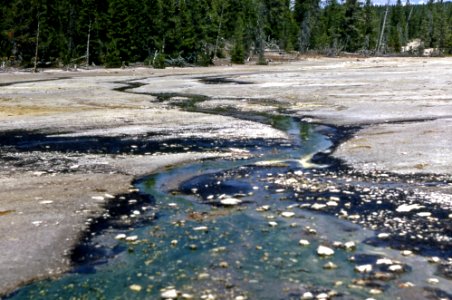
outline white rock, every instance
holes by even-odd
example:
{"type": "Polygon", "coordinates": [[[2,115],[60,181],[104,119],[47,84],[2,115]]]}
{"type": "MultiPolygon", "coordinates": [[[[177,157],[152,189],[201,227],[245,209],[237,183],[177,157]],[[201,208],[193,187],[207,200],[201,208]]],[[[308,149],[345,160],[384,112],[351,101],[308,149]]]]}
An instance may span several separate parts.
{"type": "Polygon", "coordinates": [[[389,266],[390,267],[388,269],[392,272],[402,272],[403,270],[403,266],[401,265],[396,265],[398,264],[389,266]]]}
{"type": "Polygon", "coordinates": [[[296,214],[293,212],[282,212],[281,215],[282,216],[286,218],[290,218],[294,216],[296,214]]]}
{"type": "Polygon", "coordinates": [[[208,227],[206,226],[200,226],[198,227],[194,227],[193,230],[196,231],[208,231],[208,227]]]}
{"type": "Polygon", "coordinates": [[[105,192],[104,197],[110,199],[114,199],[115,197],[116,196],[106,193],[105,192]]]}
{"type": "Polygon", "coordinates": [[[337,265],[332,262],[327,262],[323,267],[323,268],[328,270],[337,269],[338,267],[337,265]]]}
{"type": "Polygon", "coordinates": [[[371,264],[367,264],[365,265],[355,266],[355,271],[359,272],[360,273],[368,273],[372,271],[372,266],[371,264]]]}
{"type": "Polygon", "coordinates": [[[379,233],[377,237],[380,239],[385,239],[389,238],[390,234],[386,233],[379,233]]]}
{"type": "Polygon", "coordinates": [[[166,299],[176,299],[178,295],[178,293],[176,289],[169,289],[167,290],[162,292],[161,294],[161,298],[166,299]]]}
{"type": "Polygon", "coordinates": [[[275,227],[279,224],[278,223],[274,221],[272,221],[268,222],[269,226],[271,227],[275,227]]]}
{"type": "Polygon", "coordinates": [[[275,192],[278,193],[282,193],[286,190],[284,189],[276,189],[275,192]]]}
{"type": "Polygon", "coordinates": [[[102,196],[93,196],[91,197],[93,200],[100,201],[104,201],[105,198],[102,196]]]}
{"type": "Polygon", "coordinates": [[[126,239],[127,235],[126,237],[126,234],[119,234],[115,236],[116,241],[117,240],[121,240],[126,239]]]}
{"type": "Polygon", "coordinates": [[[233,299],[236,300],[244,300],[248,299],[244,296],[240,295],[241,296],[237,296],[233,299]]]}
{"type": "Polygon", "coordinates": [[[427,279],[427,282],[430,284],[438,284],[439,282],[440,281],[436,278],[431,278],[427,279]]]}
{"type": "Polygon", "coordinates": [[[324,204],[315,203],[311,205],[311,209],[318,210],[320,210],[326,207],[328,207],[324,204]]]}
{"type": "Polygon", "coordinates": [[[413,210],[417,210],[424,207],[418,204],[413,204],[409,205],[407,204],[403,204],[398,207],[397,207],[396,211],[399,212],[409,212],[413,210]]]}
{"type": "Polygon", "coordinates": [[[440,258],[438,257],[430,257],[428,260],[428,262],[433,263],[438,263],[440,262],[440,258]]]}
{"type": "Polygon", "coordinates": [[[378,259],[376,262],[377,265],[382,265],[380,264],[388,265],[392,265],[393,263],[394,262],[390,259],[386,258],[380,258],[382,259],[378,259]]]}
{"type": "Polygon", "coordinates": [[[220,200],[220,202],[221,204],[227,206],[234,206],[240,204],[242,201],[239,199],[234,198],[230,197],[231,198],[227,198],[220,200]]]}
{"type": "Polygon", "coordinates": [[[126,241],[134,241],[138,240],[138,236],[136,235],[132,235],[134,236],[130,236],[126,237],[126,241]]]}
{"type": "Polygon", "coordinates": [[[330,256],[334,254],[334,250],[325,246],[320,245],[317,249],[317,254],[320,256],[330,256]]]}
{"type": "Polygon", "coordinates": [[[317,299],[328,299],[328,294],[324,293],[321,293],[317,295],[316,298],[317,299]]]}
{"type": "Polygon", "coordinates": [[[256,207],[256,211],[257,211],[261,212],[270,210],[270,206],[268,205],[265,205],[261,206],[257,208],[256,207]]]}
{"type": "Polygon", "coordinates": [[[307,240],[303,239],[302,238],[299,242],[300,245],[305,246],[311,245],[309,244],[311,243],[307,240]]]}
{"type": "Polygon", "coordinates": [[[413,254],[414,253],[410,250],[405,250],[401,251],[401,254],[404,256],[409,256],[413,254]]]}
{"type": "Polygon", "coordinates": [[[355,242],[351,241],[347,242],[344,245],[345,249],[350,250],[355,249],[356,247],[356,246],[355,242]]]}
{"type": "Polygon", "coordinates": [[[429,212],[420,212],[416,214],[417,216],[422,217],[430,217],[431,215],[431,213],[429,212]]]}
{"type": "Polygon", "coordinates": [[[143,288],[139,285],[137,284],[133,284],[129,286],[129,289],[135,292],[140,292],[142,289],[143,288]]]}
{"type": "Polygon", "coordinates": [[[39,204],[44,204],[42,205],[51,204],[54,202],[51,200],[42,200],[44,201],[40,201],[39,204]]]}
{"type": "Polygon", "coordinates": [[[334,241],[333,243],[333,247],[338,248],[339,248],[343,247],[343,243],[339,241],[334,241]]]}
{"type": "Polygon", "coordinates": [[[305,292],[301,297],[301,299],[305,300],[309,299],[313,299],[314,297],[314,295],[310,292],[305,292]]]}

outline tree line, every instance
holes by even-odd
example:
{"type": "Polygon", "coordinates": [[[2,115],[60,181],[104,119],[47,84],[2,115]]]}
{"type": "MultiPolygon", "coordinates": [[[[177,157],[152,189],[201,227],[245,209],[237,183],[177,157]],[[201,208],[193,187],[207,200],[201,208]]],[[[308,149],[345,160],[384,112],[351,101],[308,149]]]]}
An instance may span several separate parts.
{"type": "Polygon", "coordinates": [[[399,53],[407,42],[416,39],[422,40],[421,48],[437,48],[445,54],[452,54],[452,2],[433,1],[420,5],[413,5],[408,2],[404,5],[398,0],[396,4],[384,6],[376,6],[369,0],[364,3],[357,0],[325,0],[197,0],[0,0],[0,59],[28,67],[35,62],[40,65],[97,64],[114,67],[136,62],[143,62],[162,68],[166,63],[208,65],[215,58],[229,56],[234,63],[242,63],[251,55],[257,55],[261,62],[264,58],[264,50],[270,48],[282,51],[317,52],[329,55],[335,55],[341,52],[358,52],[369,54],[399,53]]]}

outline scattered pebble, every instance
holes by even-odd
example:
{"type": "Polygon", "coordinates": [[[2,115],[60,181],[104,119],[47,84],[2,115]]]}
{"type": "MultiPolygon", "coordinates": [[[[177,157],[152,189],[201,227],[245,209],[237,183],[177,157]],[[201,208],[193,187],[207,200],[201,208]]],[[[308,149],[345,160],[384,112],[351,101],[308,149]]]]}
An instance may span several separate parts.
{"type": "Polygon", "coordinates": [[[418,204],[413,204],[409,205],[407,204],[403,204],[399,206],[398,206],[396,210],[398,212],[409,212],[413,210],[417,210],[424,207],[418,204]]]}
{"type": "Polygon", "coordinates": [[[428,260],[428,262],[433,263],[439,263],[441,261],[439,257],[430,257],[428,260]]]}
{"type": "Polygon", "coordinates": [[[390,234],[386,233],[380,233],[376,236],[380,239],[386,239],[390,237],[390,234]]]}
{"type": "Polygon", "coordinates": [[[311,245],[309,244],[311,243],[307,240],[303,239],[302,238],[299,242],[300,245],[305,246],[311,245]]]}
{"type": "Polygon", "coordinates": [[[420,212],[416,214],[417,216],[422,217],[430,217],[432,214],[429,212],[420,212]]]}
{"type": "Polygon", "coordinates": [[[315,204],[311,205],[311,209],[318,210],[320,210],[328,206],[324,204],[314,203],[315,204]]]}
{"type": "Polygon", "coordinates": [[[414,253],[410,250],[405,250],[401,251],[401,254],[404,256],[409,256],[413,254],[414,253]]]}
{"type": "Polygon", "coordinates": [[[330,256],[334,254],[334,250],[325,246],[320,245],[317,249],[317,254],[320,256],[330,256]]]}
{"type": "Polygon", "coordinates": [[[314,297],[314,295],[310,292],[307,292],[303,293],[303,294],[300,299],[306,300],[311,299],[315,298],[314,297]]]}
{"type": "Polygon", "coordinates": [[[239,199],[234,198],[230,197],[232,198],[227,198],[220,200],[220,202],[222,205],[229,206],[234,206],[240,204],[242,201],[239,199]]]}
{"type": "Polygon", "coordinates": [[[290,218],[294,216],[296,214],[293,212],[282,212],[281,215],[282,216],[286,218],[290,218]]]}
{"type": "Polygon", "coordinates": [[[117,234],[115,237],[116,240],[122,240],[126,239],[127,235],[126,237],[126,234],[117,234]]]}
{"type": "Polygon", "coordinates": [[[51,204],[54,202],[51,200],[42,200],[44,201],[40,201],[39,204],[48,205],[46,204],[51,204]]]}
{"type": "Polygon", "coordinates": [[[368,273],[372,271],[372,265],[370,264],[364,264],[366,265],[355,266],[355,271],[359,272],[360,273],[368,273]]]}
{"type": "Polygon", "coordinates": [[[351,241],[347,242],[344,245],[345,249],[348,250],[352,250],[356,248],[356,246],[355,242],[351,241]]]}
{"type": "Polygon", "coordinates": [[[272,221],[268,222],[269,226],[271,227],[275,227],[279,224],[278,223],[274,221],[272,221]]]}
{"type": "Polygon", "coordinates": [[[371,295],[377,295],[382,293],[383,292],[379,289],[370,289],[369,292],[371,295]]]}
{"type": "Polygon", "coordinates": [[[427,279],[427,282],[430,284],[438,284],[439,282],[440,281],[436,278],[431,278],[427,279]]]}
{"type": "Polygon", "coordinates": [[[388,270],[395,273],[402,272],[403,272],[403,266],[401,265],[395,264],[397,265],[393,265],[389,266],[388,270]]]}
{"type": "Polygon", "coordinates": [[[134,236],[130,236],[126,237],[126,241],[134,241],[138,240],[138,236],[136,235],[132,235],[134,236]]]}
{"type": "Polygon", "coordinates": [[[133,284],[129,286],[129,289],[135,292],[140,292],[142,290],[142,286],[141,286],[137,284],[133,284]]]}
{"type": "Polygon", "coordinates": [[[331,270],[339,268],[338,267],[338,266],[332,262],[327,262],[323,267],[323,269],[331,270]]]}
{"type": "Polygon", "coordinates": [[[169,289],[162,291],[161,296],[162,299],[176,299],[178,295],[178,293],[176,289],[169,289]]]}
{"type": "Polygon", "coordinates": [[[193,230],[196,231],[208,231],[208,227],[206,226],[197,226],[199,227],[194,227],[193,230]]]}
{"type": "Polygon", "coordinates": [[[410,282],[403,282],[405,283],[400,283],[399,286],[401,288],[408,288],[416,286],[412,283],[410,282]]]}
{"type": "Polygon", "coordinates": [[[198,276],[198,280],[208,279],[210,276],[208,273],[200,273],[198,276]]]}
{"type": "Polygon", "coordinates": [[[328,294],[324,293],[321,293],[317,295],[316,298],[317,299],[327,299],[329,298],[328,294]]]}
{"type": "Polygon", "coordinates": [[[382,259],[378,259],[376,262],[377,265],[382,265],[380,264],[388,265],[392,265],[393,263],[394,262],[390,259],[386,258],[380,258],[382,259]]]}

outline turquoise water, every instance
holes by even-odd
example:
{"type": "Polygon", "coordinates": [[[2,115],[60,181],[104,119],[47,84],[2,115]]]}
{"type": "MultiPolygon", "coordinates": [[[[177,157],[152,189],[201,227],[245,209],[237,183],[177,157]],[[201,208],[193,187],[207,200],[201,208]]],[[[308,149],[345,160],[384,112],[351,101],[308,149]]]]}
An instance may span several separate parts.
{"type": "Polygon", "coordinates": [[[371,296],[380,299],[391,299],[397,284],[405,280],[420,280],[414,272],[408,272],[388,281],[373,280],[360,285],[370,276],[353,271],[356,265],[372,264],[376,271],[385,271],[374,262],[385,255],[396,255],[389,250],[373,248],[360,242],[375,233],[326,214],[312,212],[299,208],[291,191],[270,186],[265,178],[295,171],[309,172],[309,168],[316,168],[301,158],[326,150],[333,145],[327,135],[335,132],[332,128],[301,123],[291,117],[275,120],[275,125],[284,130],[291,136],[291,145],[273,143],[265,147],[250,149],[250,159],[224,160],[209,160],[172,168],[150,177],[139,180],[136,185],[142,192],[152,196],[153,202],[145,203],[136,218],[139,222],[127,228],[108,228],[96,234],[89,243],[95,248],[104,249],[104,256],[77,266],[74,271],[55,280],[40,281],[19,290],[9,299],[159,299],[165,289],[176,289],[180,299],[237,299],[299,299],[305,292],[336,294],[336,299],[364,299],[371,296]],[[316,250],[318,245],[332,246],[333,241],[356,241],[357,247],[352,251],[336,247],[334,256],[327,258],[318,257],[316,250]],[[224,193],[239,196],[243,204],[233,207],[224,207],[212,200],[224,193]],[[130,241],[114,239],[119,234],[137,238],[130,241]],[[331,270],[323,268],[327,262],[333,262],[338,268],[331,270]],[[299,239],[307,239],[311,245],[300,246],[299,239]],[[280,214],[289,211],[295,215],[287,219],[280,214]],[[269,205],[268,210],[258,209],[265,205],[269,205]],[[384,294],[370,295],[378,290],[384,294]]]}

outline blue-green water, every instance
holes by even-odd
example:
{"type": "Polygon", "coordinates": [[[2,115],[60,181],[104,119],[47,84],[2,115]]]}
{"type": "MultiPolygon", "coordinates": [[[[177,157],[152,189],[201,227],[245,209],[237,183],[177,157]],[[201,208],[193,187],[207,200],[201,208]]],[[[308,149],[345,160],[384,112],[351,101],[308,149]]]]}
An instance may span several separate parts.
{"type": "Polygon", "coordinates": [[[159,299],[163,289],[176,289],[180,299],[238,299],[242,296],[248,299],[299,299],[305,292],[336,294],[336,299],[364,299],[371,296],[380,299],[393,299],[399,282],[420,280],[414,272],[408,272],[388,281],[374,280],[368,285],[359,282],[369,276],[354,271],[355,265],[372,264],[375,271],[384,271],[383,267],[375,265],[377,258],[396,254],[387,249],[373,248],[359,242],[375,234],[358,226],[329,215],[308,211],[299,207],[290,190],[281,189],[269,184],[266,178],[297,171],[307,172],[317,166],[302,164],[302,158],[327,149],[333,145],[326,134],[334,133],[334,129],[301,123],[291,118],[277,120],[277,126],[287,131],[291,137],[291,145],[271,143],[266,147],[250,149],[250,159],[209,160],[173,168],[137,182],[137,187],[143,192],[153,196],[154,202],[144,204],[135,218],[142,221],[148,219],[143,225],[124,228],[109,228],[97,233],[89,243],[95,248],[104,249],[105,256],[76,267],[73,272],[54,280],[40,281],[21,289],[9,299],[159,299]],[[319,257],[316,252],[318,244],[331,246],[334,241],[342,242],[355,241],[358,246],[352,251],[336,247],[334,256],[327,258],[319,257]],[[231,208],[212,204],[222,194],[238,194],[243,204],[231,208]],[[129,241],[114,239],[120,233],[129,237],[136,236],[136,240],[129,241]],[[328,270],[323,267],[329,261],[337,265],[336,269],[328,270]],[[280,214],[285,211],[294,212],[294,217],[286,218],[280,214]],[[300,239],[310,240],[310,245],[302,247],[299,243],[300,239]],[[268,210],[258,209],[267,204],[268,210]],[[310,228],[316,230],[316,234],[309,232],[310,228]],[[263,160],[272,163],[260,164],[263,160]],[[370,295],[378,292],[384,294],[370,295]]]}

